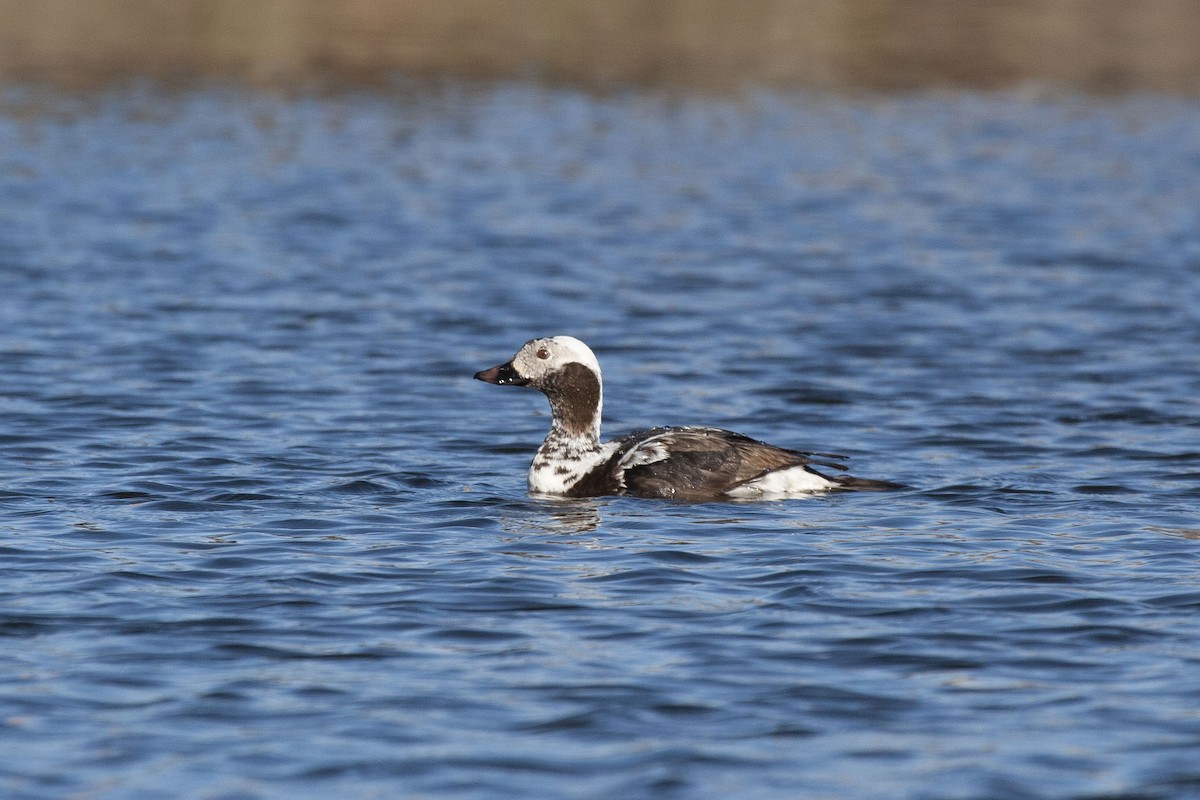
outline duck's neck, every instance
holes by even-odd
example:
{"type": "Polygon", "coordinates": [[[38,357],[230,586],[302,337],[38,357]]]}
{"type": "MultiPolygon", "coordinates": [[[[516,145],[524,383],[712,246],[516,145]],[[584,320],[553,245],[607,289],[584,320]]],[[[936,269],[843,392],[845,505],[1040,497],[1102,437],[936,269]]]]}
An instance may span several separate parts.
{"type": "Polygon", "coordinates": [[[601,447],[598,439],[593,435],[579,436],[569,436],[553,427],[537,451],[535,461],[555,462],[568,461],[578,461],[600,451],[601,447]]]}
{"type": "Polygon", "coordinates": [[[600,441],[601,409],[599,399],[590,410],[561,397],[551,396],[552,420],[551,429],[538,451],[538,458],[545,460],[577,460],[600,450],[600,441]]]}
{"type": "Polygon", "coordinates": [[[553,420],[551,433],[546,439],[558,438],[582,443],[587,441],[598,446],[599,441],[603,400],[601,378],[596,372],[582,364],[572,362],[559,370],[541,388],[550,402],[553,420]]]}
{"type": "Polygon", "coordinates": [[[599,376],[582,365],[572,364],[560,372],[553,382],[541,388],[549,400],[552,412],[552,423],[550,431],[536,453],[528,476],[532,491],[550,494],[565,494],[584,475],[602,459],[603,448],[599,440],[601,426],[602,392],[599,376]]]}

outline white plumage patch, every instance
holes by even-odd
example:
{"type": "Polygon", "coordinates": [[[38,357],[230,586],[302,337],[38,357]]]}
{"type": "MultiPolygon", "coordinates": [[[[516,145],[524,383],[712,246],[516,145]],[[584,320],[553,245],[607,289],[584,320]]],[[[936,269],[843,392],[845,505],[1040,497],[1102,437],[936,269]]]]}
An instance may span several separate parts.
{"type": "Polygon", "coordinates": [[[530,491],[537,494],[564,495],[585,475],[610,458],[615,448],[612,443],[593,449],[583,446],[573,446],[560,440],[551,445],[549,438],[537,452],[528,474],[528,483],[530,491]]]}
{"type": "Polygon", "coordinates": [[[635,467],[642,466],[666,460],[669,456],[669,450],[665,444],[655,440],[662,437],[656,437],[639,444],[621,458],[618,466],[622,470],[635,467]]]}
{"type": "Polygon", "coordinates": [[[768,473],[762,477],[735,487],[727,491],[727,496],[734,499],[755,500],[790,499],[828,491],[836,487],[836,483],[801,466],[797,466],[768,473]]]}

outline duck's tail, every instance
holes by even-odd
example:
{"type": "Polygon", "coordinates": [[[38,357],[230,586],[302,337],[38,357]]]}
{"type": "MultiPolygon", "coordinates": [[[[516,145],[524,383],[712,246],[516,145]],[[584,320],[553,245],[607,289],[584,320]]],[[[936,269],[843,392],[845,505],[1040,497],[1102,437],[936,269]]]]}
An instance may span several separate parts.
{"type": "Polygon", "coordinates": [[[836,484],[836,489],[858,491],[891,491],[910,488],[902,484],[888,481],[860,478],[847,475],[837,475],[829,478],[836,484]]]}

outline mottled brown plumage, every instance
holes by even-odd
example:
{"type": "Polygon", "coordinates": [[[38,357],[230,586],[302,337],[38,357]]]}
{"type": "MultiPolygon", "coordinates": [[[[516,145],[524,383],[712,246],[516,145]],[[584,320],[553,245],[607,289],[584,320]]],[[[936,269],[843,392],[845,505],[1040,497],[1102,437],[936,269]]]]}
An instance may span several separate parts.
{"type": "Polygon", "coordinates": [[[832,459],[846,459],[842,455],[807,453],[783,449],[727,430],[697,427],[668,427],[635,432],[616,440],[617,449],[607,461],[585,476],[567,495],[577,497],[616,494],[689,500],[705,500],[724,495],[775,470],[816,465],[844,471],[847,467],[832,459]]]}

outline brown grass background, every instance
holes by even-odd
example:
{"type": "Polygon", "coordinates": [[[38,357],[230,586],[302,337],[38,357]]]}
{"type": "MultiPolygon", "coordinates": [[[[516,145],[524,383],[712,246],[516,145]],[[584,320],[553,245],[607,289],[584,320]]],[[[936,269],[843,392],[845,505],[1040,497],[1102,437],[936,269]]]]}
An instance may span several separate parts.
{"type": "Polygon", "coordinates": [[[263,84],[322,82],[374,83],[399,75],[532,79],[600,87],[655,85],[712,88],[745,86],[892,89],[943,86],[993,88],[1045,83],[1099,92],[1138,89],[1193,93],[1200,87],[1200,0],[0,0],[0,81],[29,80],[88,85],[143,75],[167,79],[214,75],[263,84]]]}

